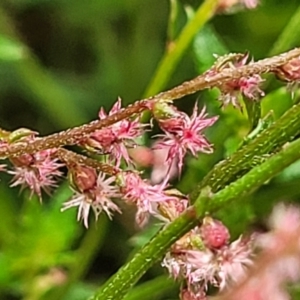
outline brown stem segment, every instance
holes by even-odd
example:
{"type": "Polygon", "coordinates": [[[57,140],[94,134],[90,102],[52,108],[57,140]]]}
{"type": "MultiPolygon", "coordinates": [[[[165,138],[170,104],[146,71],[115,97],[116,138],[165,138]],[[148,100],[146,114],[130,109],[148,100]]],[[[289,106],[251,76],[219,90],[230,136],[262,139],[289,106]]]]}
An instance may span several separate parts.
{"type": "Polygon", "coordinates": [[[72,163],[81,164],[87,166],[89,166],[97,170],[105,173],[109,175],[113,176],[119,173],[120,169],[114,167],[108,164],[103,163],[98,161],[73,152],[65,149],[63,148],[59,148],[56,153],[57,157],[62,161],[66,163],[67,166],[72,163]]]}
{"type": "Polygon", "coordinates": [[[256,62],[252,62],[245,66],[234,68],[228,68],[213,76],[209,76],[205,73],[170,90],[158,94],[149,98],[138,101],[117,113],[107,117],[106,119],[93,121],[78,127],[76,127],[35,140],[31,142],[23,143],[16,143],[5,149],[0,149],[0,159],[19,156],[25,153],[34,153],[45,149],[58,148],[67,145],[73,145],[94,131],[111,125],[119,121],[130,117],[135,114],[138,114],[148,109],[151,101],[168,101],[175,100],[204,89],[219,86],[225,82],[235,79],[256,74],[261,74],[271,72],[280,66],[284,65],[292,59],[300,56],[300,47],[290,51],[274,57],[264,59],[256,62]]]}

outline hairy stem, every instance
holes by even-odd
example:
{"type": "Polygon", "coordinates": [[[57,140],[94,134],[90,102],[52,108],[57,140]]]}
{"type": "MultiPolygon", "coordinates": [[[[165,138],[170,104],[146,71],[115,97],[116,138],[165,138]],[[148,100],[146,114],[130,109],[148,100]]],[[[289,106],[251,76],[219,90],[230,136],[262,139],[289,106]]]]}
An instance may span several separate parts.
{"type": "Polygon", "coordinates": [[[109,175],[113,176],[120,172],[120,169],[114,167],[109,164],[106,164],[99,161],[73,152],[65,149],[63,148],[59,148],[56,153],[56,154],[60,160],[64,162],[67,166],[73,163],[80,164],[87,166],[89,166],[97,170],[105,173],[109,175]]]}
{"type": "Polygon", "coordinates": [[[10,145],[11,146],[0,150],[0,158],[14,157],[19,156],[25,153],[34,153],[41,150],[60,147],[66,145],[74,145],[91,133],[98,129],[109,126],[133,115],[138,114],[148,109],[149,105],[149,101],[169,101],[181,98],[186,95],[192,94],[200,90],[208,88],[216,87],[225,82],[240,78],[244,76],[250,76],[254,74],[259,74],[271,72],[272,70],[285,64],[294,58],[300,56],[300,47],[277,56],[250,63],[244,66],[236,68],[228,68],[213,76],[209,76],[205,73],[170,90],[149,98],[138,101],[117,113],[107,117],[106,119],[94,121],[90,123],[47,136],[43,138],[37,139],[31,142],[18,143],[10,145]]]}
{"type": "Polygon", "coordinates": [[[197,220],[194,208],[191,207],[171,224],[164,229],[158,232],[156,236],[133,257],[133,259],[126,264],[114,275],[111,278],[97,293],[88,299],[91,300],[100,300],[104,299],[109,300],[118,300],[123,299],[125,295],[128,291],[149,268],[158,260],[163,256],[166,251],[178,238],[191,229],[197,224],[197,220]]]}
{"type": "Polygon", "coordinates": [[[235,178],[240,172],[244,172],[251,169],[251,165],[256,158],[259,159],[264,155],[270,153],[276,149],[283,146],[286,143],[292,140],[300,131],[300,120],[299,116],[300,112],[300,104],[297,104],[290,109],[280,118],[245,146],[240,149],[227,159],[218,163],[214,167],[200,183],[196,189],[191,194],[191,201],[194,202],[202,188],[209,185],[213,192],[218,191],[235,178]]]}

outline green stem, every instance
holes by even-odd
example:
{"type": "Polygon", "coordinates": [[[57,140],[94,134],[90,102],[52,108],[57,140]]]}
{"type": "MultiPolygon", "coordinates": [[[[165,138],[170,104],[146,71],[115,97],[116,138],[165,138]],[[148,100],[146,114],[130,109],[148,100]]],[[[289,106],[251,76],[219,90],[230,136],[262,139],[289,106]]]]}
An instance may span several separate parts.
{"type": "Polygon", "coordinates": [[[177,239],[195,226],[197,222],[197,220],[193,206],[187,210],[171,224],[162,230],[158,232],[156,236],[145,245],[133,258],[133,259],[123,266],[116,274],[111,277],[103,287],[91,297],[88,300],[118,300],[123,299],[127,292],[153,264],[161,258],[167,250],[177,239]]]}
{"type": "Polygon", "coordinates": [[[300,104],[297,104],[290,109],[280,118],[245,146],[238,150],[230,157],[214,166],[214,167],[200,183],[196,189],[190,194],[192,203],[197,198],[202,188],[209,185],[214,193],[224,187],[229,182],[235,179],[239,173],[251,169],[251,163],[253,163],[253,159],[258,158],[273,151],[277,148],[292,140],[300,131],[300,120],[299,116],[300,112],[300,104]]]}
{"type": "Polygon", "coordinates": [[[254,168],[241,178],[231,184],[224,189],[214,195],[210,200],[205,202],[198,196],[195,205],[198,217],[203,216],[206,212],[212,213],[227,205],[232,201],[236,199],[237,201],[250,194],[259,187],[276,175],[281,171],[296,161],[300,158],[300,139],[298,139],[263,163],[261,165],[254,168]]]}
{"type": "Polygon", "coordinates": [[[197,33],[203,26],[214,14],[216,8],[220,0],[206,0],[198,9],[193,17],[182,30],[177,40],[173,42],[170,50],[166,52],[161,61],[152,81],[150,83],[146,91],[144,96],[148,97],[155,94],[163,89],[166,83],[182,56],[185,51],[192,41],[194,37],[197,33]]]}
{"type": "Polygon", "coordinates": [[[290,19],[289,23],[286,26],[281,34],[273,45],[272,49],[270,50],[269,55],[275,55],[295,45],[295,43],[299,41],[300,27],[300,5],[298,8],[290,19]]]}
{"type": "Polygon", "coordinates": [[[125,265],[95,294],[88,300],[121,300],[129,290],[147,270],[167,252],[170,246],[180,237],[196,225],[198,218],[201,218],[208,212],[212,213],[236,199],[237,201],[241,200],[246,196],[262,185],[286,167],[300,158],[300,140],[297,140],[262,164],[253,169],[241,178],[216,194],[212,194],[208,199],[206,195],[199,195],[194,205],[196,209],[196,214],[192,206],[178,218],[164,229],[159,232],[143,249],[134,256],[132,260],[125,265]]]}

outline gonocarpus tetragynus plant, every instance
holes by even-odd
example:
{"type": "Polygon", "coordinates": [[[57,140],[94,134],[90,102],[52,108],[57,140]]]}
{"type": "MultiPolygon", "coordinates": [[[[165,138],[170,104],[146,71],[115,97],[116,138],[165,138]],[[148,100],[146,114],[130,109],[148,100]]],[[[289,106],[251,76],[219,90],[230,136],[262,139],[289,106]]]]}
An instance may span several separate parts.
{"type": "MultiPolygon", "coordinates": [[[[158,93],[182,55],[198,32],[209,19],[216,15],[236,11],[241,8],[256,9],[257,1],[218,1],[206,0],[194,12],[190,7],[186,10],[189,20],[177,38],[170,44],[147,94],[153,94],[124,107],[119,97],[110,110],[100,108],[97,120],[43,137],[32,129],[22,128],[10,131],[0,129],[0,145],[1,171],[12,176],[10,186],[30,190],[30,198],[36,195],[42,203],[44,194],[51,195],[62,182],[67,181],[72,194],[62,205],[61,210],[77,210],[77,220],[83,223],[86,230],[92,230],[90,224],[92,217],[97,222],[100,215],[105,214],[110,220],[131,206],[135,208],[135,224],[142,230],[156,218],[161,229],[89,299],[135,299],[134,293],[127,295],[129,291],[148,269],[159,261],[173,279],[180,283],[178,294],[181,300],[207,299],[211,297],[218,299],[287,299],[288,294],[283,285],[297,282],[300,278],[300,211],[297,206],[279,204],[274,207],[269,224],[270,230],[250,230],[246,233],[239,232],[237,237],[230,233],[230,228],[222,218],[222,212],[231,207],[237,207],[254,192],[300,158],[300,107],[298,101],[298,87],[300,80],[300,49],[296,48],[258,60],[253,59],[250,52],[241,53],[211,54],[215,61],[206,71],[194,78],[163,92],[158,93]],[[248,131],[242,132],[231,153],[215,163],[189,191],[181,191],[180,186],[188,171],[188,156],[204,160],[218,151],[219,143],[210,133],[227,126],[223,116],[231,113],[248,119],[248,131]],[[293,101],[293,105],[277,118],[273,118],[271,109],[262,111],[263,102],[273,92],[267,85],[273,78],[288,85],[285,92],[293,101]],[[193,95],[201,90],[218,91],[208,105],[200,98],[195,97],[190,114],[178,107],[175,101],[189,95],[193,95]],[[145,136],[152,143],[151,148],[146,147],[145,136]],[[151,172],[143,172],[147,167],[151,172]]],[[[171,0],[171,22],[178,3],[171,0]]]]}

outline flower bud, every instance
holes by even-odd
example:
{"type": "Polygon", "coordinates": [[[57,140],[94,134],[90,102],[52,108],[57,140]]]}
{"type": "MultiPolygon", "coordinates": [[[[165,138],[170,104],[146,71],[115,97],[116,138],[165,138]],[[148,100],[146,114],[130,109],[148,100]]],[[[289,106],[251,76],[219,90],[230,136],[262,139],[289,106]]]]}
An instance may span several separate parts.
{"type": "Polygon", "coordinates": [[[201,234],[201,236],[205,245],[209,248],[213,249],[217,249],[221,248],[227,244],[229,242],[230,236],[228,229],[225,227],[223,223],[217,220],[215,220],[209,217],[205,217],[203,221],[203,225],[202,225],[200,230],[201,234]]]}
{"type": "Polygon", "coordinates": [[[175,117],[179,114],[178,113],[177,109],[173,106],[164,101],[158,101],[156,102],[155,102],[152,108],[152,112],[155,118],[156,119],[160,120],[167,119],[174,117],[175,117]]]}
{"type": "Polygon", "coordinates": [[[82,193],[94,188],[97,184],[97,175],[96,170],[90,167],[85,166],[81,165],[75,165],[75,166],[69,169],[69,179],[72,187],[82,193]]]}
{"type": "Polygon", "coordinates": [[[34,161],[35,160],[33,155],[25,153],[18,157],[16,157],[10,158],[10,160],[14,166],[19,167],[21,167],[30,166],[34,161]]]}
{"type": "Polygon", "coordinates": [[[279,79],[284,80],[282,81],[293,82],[300,81],[300,57],[296,57],[284,65],[277,68],[275,72],[275,73],[279,79]]]}

